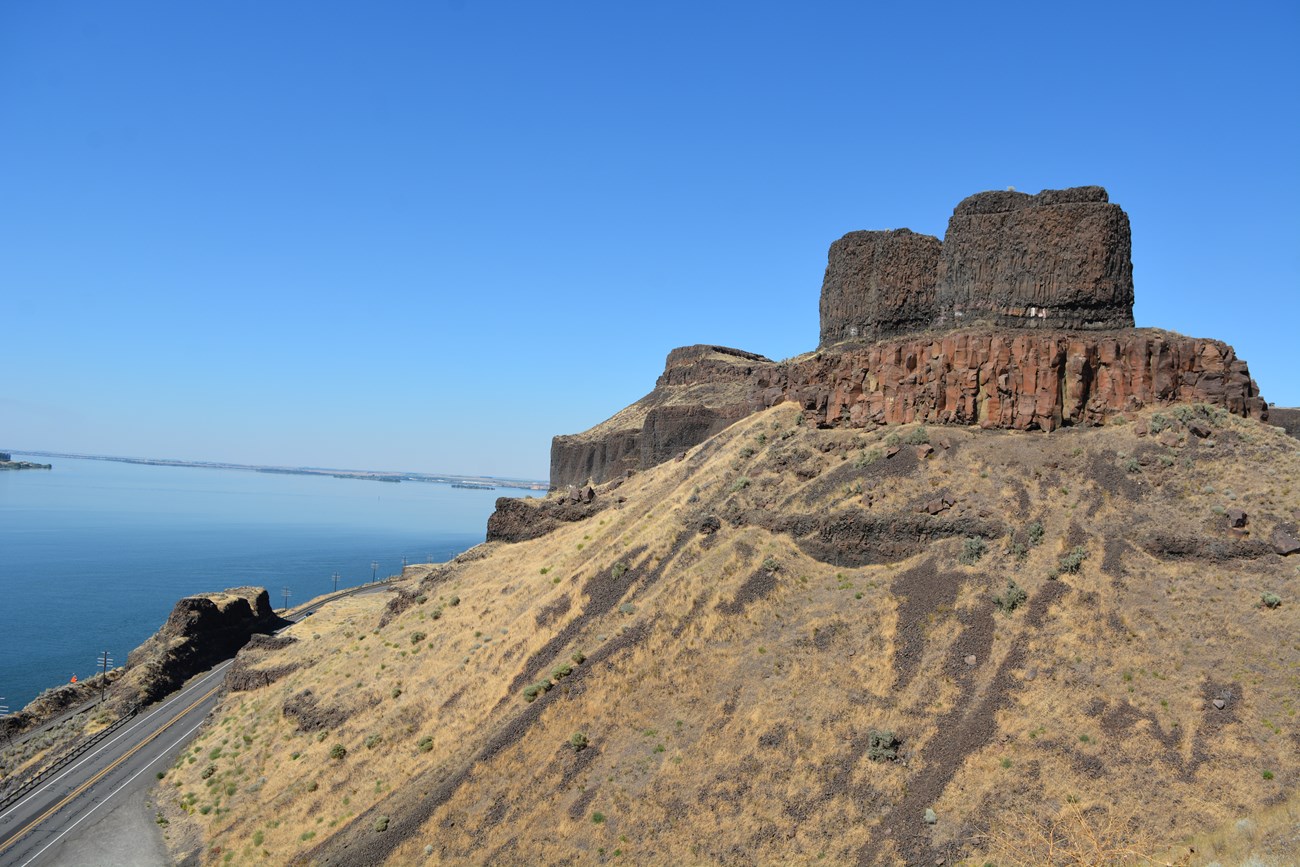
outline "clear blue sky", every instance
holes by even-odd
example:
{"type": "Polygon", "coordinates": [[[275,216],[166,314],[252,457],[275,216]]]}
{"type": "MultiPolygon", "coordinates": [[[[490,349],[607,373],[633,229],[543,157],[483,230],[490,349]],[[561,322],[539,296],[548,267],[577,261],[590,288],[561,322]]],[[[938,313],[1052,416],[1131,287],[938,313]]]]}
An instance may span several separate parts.
{"type": "Polygon", "coordinates": [[[648,391],[671,347],[710,341],[786,358],[816,345],[818,295],[828,243],[851,229],[904,227],[941,236],[955,203],[977,190],[1103,184],[1132,217],[1138,323],[1233,343],[1270,401],[1300,406],[1295,339],[1300,300],[1300,7],[1295,3],[831,3],[125,2],[9,3],[0,8],[0,298],[7,324],[0,342],[0,446],[160,457],[546,477],[550,436],[585,429],[648,391]]]}

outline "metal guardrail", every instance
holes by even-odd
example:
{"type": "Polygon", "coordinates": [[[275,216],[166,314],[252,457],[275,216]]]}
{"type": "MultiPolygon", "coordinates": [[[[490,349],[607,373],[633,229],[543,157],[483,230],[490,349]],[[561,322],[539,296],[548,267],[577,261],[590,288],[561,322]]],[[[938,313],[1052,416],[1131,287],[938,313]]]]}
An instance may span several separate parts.
{"type": "Polygon", "coordinates": [[[51,775],[62,769],[87,752],[139,713],[141,708],[138,704],[132,706],[126,713],[108,726],[91,736],[51,765],[44,768],[25,781],[12,791],[0,797],[0,811],[19,801],[51,775]]]}

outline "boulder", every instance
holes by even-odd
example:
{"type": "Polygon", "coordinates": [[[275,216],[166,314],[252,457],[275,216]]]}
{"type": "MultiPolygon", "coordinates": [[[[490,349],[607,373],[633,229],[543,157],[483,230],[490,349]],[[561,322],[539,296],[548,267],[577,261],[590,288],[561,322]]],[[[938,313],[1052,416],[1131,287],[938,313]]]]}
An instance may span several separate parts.
{"type": "Polygon", "coordinates": [[[1274,530],[1272,537],[1273,547],[1277,554],[1284,556],[1300,553],[1300,540],[1293,534],[1284,529],[1279,527],[1274,530]]]}
{"type": "Polygon", "coordinates": [[[1092,186],[1060,190],[1045,190],[1036,195],[1007,191],[984,192],[969,197],[957,205],[947,227],[937,272],[935,324],[946,327],[977,321],[1019,328],[1060,328],[1094,330],[1129,328],[1134,325],[1130,222],[1123,209],[1111,203],[1104,188],[1092,186]]]}

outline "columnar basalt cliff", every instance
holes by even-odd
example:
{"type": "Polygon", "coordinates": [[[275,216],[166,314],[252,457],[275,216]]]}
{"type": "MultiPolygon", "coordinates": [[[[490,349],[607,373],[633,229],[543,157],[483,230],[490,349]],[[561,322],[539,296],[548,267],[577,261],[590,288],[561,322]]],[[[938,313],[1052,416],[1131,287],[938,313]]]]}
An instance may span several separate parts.
{"type": "Polygon", "coordinates": [[[1032,196],[1012,191],[979,193],[959,203],[949,223],[938,265],[936,325],[953,325],[980,320],[1006,327],[1030,327],[1096,330],[1133,327],[1133,292],[1130,225],[1123,209],[1109,202],[1105,189],[1096,186],[1047,191],[1032,196]]]}
{"type": "Polygon", "coordinates": [[[831,245],[820,300],[821,344],[826,345],[845,340],[882,338],[926,328],[936,316],[935,291],[941,245],[936,237],[900,229],[888,231],[860,231],[848,233],[831,245]]]}
{"type": "Polygon", "coordinates": [[[672,349],[653,391],[600,425],[582,434],[555,437],[551,446],[551,485],[599,483],[634,470],[652,466],[686,450],[752,412],[750,391],[752,374],[757,368],[773,365],[772,361],[760,355],[720,346],[698,345],[672,349]]]}
{"type": "Polygon", "coordinates": [[[1150,328],[1109,334],[1055,332],[1017,333],[989,330],[964,330],[931,337],[902,338],[770,367],[755,374],[756,410],[790,399],[802,405],[805,417],[816,424],[858,426],[920,422],[1049,431],[1065,425],[1103,424],[1116,415],[1157,403],[1190,402],[1213,404],[1241,416],[1265,418],[1267,409],[1244,363],[1227,344],[1215,340],[1195,339],[1150,328]]]}
{"type": "Polygon", "coordinates": [[[907,230],[850,232],[831,245],[821,292],[820,350],[780,363],[737,350],[704,345],[673,350],[653,393],[583,434],[556,437],[552,445],[551,486],[596,483],[670,459],[750,413],[790,399],[802,405],[805,419],[815,424],[864,426],[918,421],[1048,431],[1067,425],[1098,424],[1151,404],[1203,401],[1242,416],[1266,419],[1269,412],[1245,364],[1226,343],[1133,327],[1133,289],[1129,219],[1103,188],[1093,186],[1026,194],[1006,190],[970,195],[955,208],[943,241],[907,230]]]}

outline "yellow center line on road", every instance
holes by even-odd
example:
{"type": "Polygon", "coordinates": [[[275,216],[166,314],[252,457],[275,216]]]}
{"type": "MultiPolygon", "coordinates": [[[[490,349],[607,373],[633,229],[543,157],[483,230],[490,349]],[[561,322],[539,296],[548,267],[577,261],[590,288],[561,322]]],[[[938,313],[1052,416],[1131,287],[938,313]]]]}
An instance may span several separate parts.
{"type": "Polygon", "coordinates": [[[164,732],[200,704],[220,690],[223,685],[219,683],[134,747],[125,753],[27,825],[8,840],[0,845],[1,854],[43,822],[73,801],[89,788],[164,732]]]}

